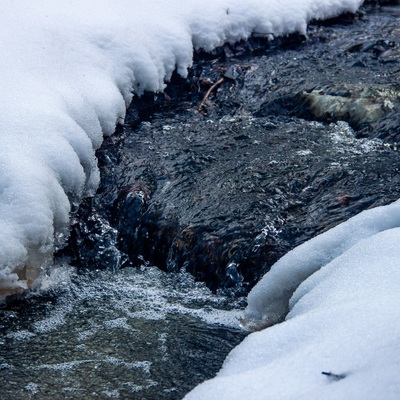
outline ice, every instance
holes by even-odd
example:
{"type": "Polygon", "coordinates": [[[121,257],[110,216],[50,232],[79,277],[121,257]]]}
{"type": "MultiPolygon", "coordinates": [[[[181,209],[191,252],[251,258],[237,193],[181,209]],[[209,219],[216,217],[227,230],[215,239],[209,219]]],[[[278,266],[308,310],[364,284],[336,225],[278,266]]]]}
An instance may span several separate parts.
{"type": "Polygon", "coordinates": [[[400,283],[400,264],[398,254],[398,245],[400,238],[400,201],[390,205],[366,211],[294,249],[275,264],[249,295],[243,323],[257,329],[284,321],[261,331],[253,333],[230,353],[217,377],[199,386],[188,395],[185,399],[297,399],[398,399],[400,391],[400,380],[398,376],[400,361],[400,302],[398,294],[400,283]]]}
{"type": "Polygon", "coordinates": [[[94,151],[101,145],[103,136],[113,134],[116,123],[122,121],[133,95],[140,95],[144,90],[161,91],[175,70],[184,77],[192,62],[193,47],[210,50],[226,42],[234,42],[248,37],[254,32],[269,36],[298,32],[305,34],[308,21],[315,18],[329,18],[346,11],[356,11],[362,0],[249,0],[245,2],[237,0],[176,0],[172,2],[157,0],[95,0],[55,2],[48,0],[17,0],[12,2],[3,2],[0,17],[0,38],[2,53],[0,60],[1,89],[0,96],[0,298],[13,293],[23,291],[34,284],[43,269],[51,263],[55,246],[61,246],[68,236],[71,204],[78,204],[84,196],[91,196],[95,191],[100,178],[94,151]]]}

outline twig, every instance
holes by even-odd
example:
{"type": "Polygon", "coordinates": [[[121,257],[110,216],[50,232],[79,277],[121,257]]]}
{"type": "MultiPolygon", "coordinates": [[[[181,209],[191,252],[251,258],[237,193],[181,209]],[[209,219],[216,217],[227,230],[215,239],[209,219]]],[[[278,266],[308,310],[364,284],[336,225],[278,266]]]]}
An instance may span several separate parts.
{"type": "Polygon", "coordinates": [[[215,89],[224,82],[225,78],[226,77],[223,77],[220,79],[209,88],[200,104],[198,108],[198,111],[201,111],[206,101],[210,95],[213,90],[215,89]]]}
{"type": "Polygon", "coordinates": [[[346,376],[346,374],[337,374],[330,372],[324,372],[323,370],[322,374],[334,380],[340,380],[345,378],[346,376]]]}

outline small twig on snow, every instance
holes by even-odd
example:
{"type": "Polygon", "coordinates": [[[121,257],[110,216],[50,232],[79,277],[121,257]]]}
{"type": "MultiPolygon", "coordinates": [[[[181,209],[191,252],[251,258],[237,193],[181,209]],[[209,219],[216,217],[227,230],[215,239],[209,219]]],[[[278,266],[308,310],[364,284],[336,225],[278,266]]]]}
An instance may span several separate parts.
{"type": "Polygon", "coordinates": [[[321,374],[325,375],[330,378],[334,380],[340,380],[345,378],[346,376],[346,374],[337,374],[330,372],[321,372],[321,374]]]}

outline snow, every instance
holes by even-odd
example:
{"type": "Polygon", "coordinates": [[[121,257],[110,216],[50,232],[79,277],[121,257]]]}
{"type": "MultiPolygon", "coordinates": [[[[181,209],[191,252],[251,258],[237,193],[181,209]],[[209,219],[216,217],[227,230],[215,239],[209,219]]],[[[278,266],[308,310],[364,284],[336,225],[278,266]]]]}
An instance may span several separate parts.
{"type": "Polygon", "coordinates": [[[51,265],[53,250],[63,246],[68,235],[70,212],[83,198],[95,192],[100,178],[94,151],[101,145],[103,136],[112,134],[117,123],[122,121],[133,94],[140,95],[144,90],[161,91],[175,69],[184,77],[192,61],[193,47],[210,50],[226,42],[234,42],[248,37],[254,32],[270,35],[279,35],[296,32],[306,33],[307,22],[316,18],[329,18],[346,11],[355,11],[363,0],[247,0],[177,0],[168,2],[159,0],[66,0],[62,2],[47,0],[17,0],[10,2],[3,1],[0,16],[0,40],[2,51],[0,62],[1,89],[0,102],[0,299],[9,294],[21,291],[34,284],[44,267],[51,265]]]}
{"type": "Polygon", "coordinates": [[[283,321],[264,330],[250,334],[243,342],[230,353],[217,377],[197,387],[184,399],[281,399],[399,399],[400,381],[398,374],[400,363],[400,299],[398,294],[400,286],[400,266],[398,246],[400,239],[400,200],[387,206],[365,211],[347,221],[299,246],[281,258],[253,289],[248,297],[248,306],[245,311],[243,324],[253,329],[258,329],[283,321]]]}
{"type": "Polygon", "coordinates": [[[400,202],[398,201],[388,206],[372,209],[359,214],[346,222],[307,242],[287,254],[279,260],[249,294],[248,299],[248,306],[245,312],[245,324],[251,329],[258,329],[275,324],[287,313],[293,293],[297,290],[301,283],[321,268],[339,257],[354,245],[375,235],[380,232],[394,228],[400,227],[400,202]]]}

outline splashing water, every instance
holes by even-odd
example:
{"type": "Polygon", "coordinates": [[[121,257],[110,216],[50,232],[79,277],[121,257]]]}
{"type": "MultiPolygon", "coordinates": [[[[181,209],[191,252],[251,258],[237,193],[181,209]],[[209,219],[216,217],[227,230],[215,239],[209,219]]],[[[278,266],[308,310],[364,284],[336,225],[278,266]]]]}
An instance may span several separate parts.
{"type": "Polygon", "coordinates": [[[245,334],[238,329],[238,316],[243,305],[241,300],[228,299],[214,295],[202,284],[195,283],[192,277],[186,273],[168,274],[152,267],[137,269],[127,268],[118,273],[107,271],[99,271],[77,275],[69,266],[60,266],[53,275],[43,279],[42,289],[0,311],[0,330],[2,334],[0,353],[0,399],[19,399],[110,398],[173,399],[180,398],[193,387],[216,373],[230,349],[240,342],[245,334]]]}

